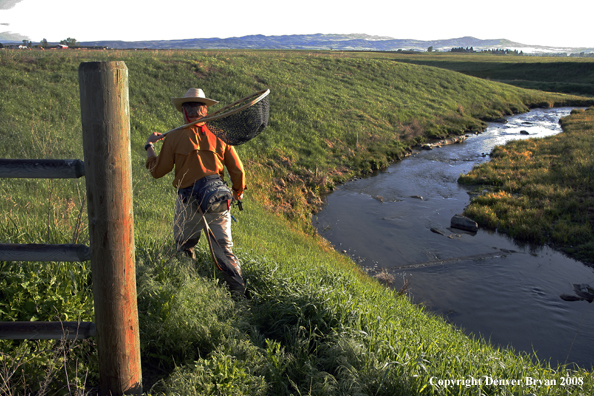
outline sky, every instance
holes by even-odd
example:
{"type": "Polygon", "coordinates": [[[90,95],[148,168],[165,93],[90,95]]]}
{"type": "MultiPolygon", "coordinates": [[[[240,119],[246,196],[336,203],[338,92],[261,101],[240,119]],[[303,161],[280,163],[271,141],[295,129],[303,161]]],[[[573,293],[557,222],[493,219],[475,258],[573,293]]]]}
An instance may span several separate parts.
{"type": "Polygon", "coordinates": [[[365,0],[361,1],[315,0],[284,1],[280,0],[228,0],[224,1],[176,0],[0,0],[0,33],[12,33],[36,42],[46,39],[51,42],[58,42],[70,37],[80,42],[87,41],[117,40],[130,41],[237,37],[255,34],[272,35],[311,34],[319,33],[332,34],[362,33],[399,39],[436,40],[471,36],[481,39],[506,39],[523,44],[562,47],[594,47],[594,35],[591,30],[591,0],[578,0],[566,3],[550,3],[522,0],[479,1],[475,0],[365,0]]]}

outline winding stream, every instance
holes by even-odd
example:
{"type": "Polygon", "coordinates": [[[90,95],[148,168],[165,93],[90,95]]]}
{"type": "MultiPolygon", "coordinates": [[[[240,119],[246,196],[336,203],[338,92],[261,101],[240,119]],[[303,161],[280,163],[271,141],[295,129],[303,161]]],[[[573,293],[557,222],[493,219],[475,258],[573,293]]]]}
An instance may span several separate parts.
{"type": "Polygon", "coordinates": [[[524,351],[552,364],[573,363],[592,369],[594,360],[594,307],[585,301],[569,302],[561,300],[560,294],[573,294],[572,283],[588,283],[594,286],[594,270],[548,247],[517,243],[506,236],[480,229],[475,235],[454,229],[449,229],[452,216],[462,212],[471,200],[467,190],[456,182],[460,174],[469,172],[474,166],[486,160],[493,147],[514,139],[543,137],[562,132],[558,119],[569,114],[570,108],[535,110],[508,118],[508,123],[491,123],[484,133],[469,137],[466,142],[418,153],[371,177],[352,181],[341,186],[328,196],[325,206],[312,220],[319,233],[333,244],[336,249],[349,255],[372,275],[384,269],[395,276],[394,288],[399,289],[406,278],[410,283],[409,294],[413,301],[442,316],[468,334],[479,334],[497,346],[510,346],[519,351],[524,351]]]}

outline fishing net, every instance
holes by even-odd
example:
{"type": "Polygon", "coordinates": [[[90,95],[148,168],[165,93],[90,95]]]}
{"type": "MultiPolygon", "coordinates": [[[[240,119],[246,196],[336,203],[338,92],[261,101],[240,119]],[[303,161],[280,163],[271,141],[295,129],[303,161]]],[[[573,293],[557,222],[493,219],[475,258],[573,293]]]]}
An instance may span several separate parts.
{"type": "Polygon", "coordinates": [[[255,98],[251,97],[245,98],[240,101],[220,110],[211,116],[216,117],[220,114],[220,117],[206,122],[208,129],[216,136],[226,143],[234,146],[242,144],[252,139],[258,135],[265,129],[268,124],[269,118],[269,89],[255,98]]]}
{"type": "Polygon", "coordinates": [[[210,115],[197,121],[172,130],[164,134],[199,123],[205,123],[209,130],[216,136],[229,145],[235,146],[243,144],[257,136],[265,129],[268,124],[269,118],[269,96],[270,90],[267,89],[253,94],[225,107],[210,115]]]}

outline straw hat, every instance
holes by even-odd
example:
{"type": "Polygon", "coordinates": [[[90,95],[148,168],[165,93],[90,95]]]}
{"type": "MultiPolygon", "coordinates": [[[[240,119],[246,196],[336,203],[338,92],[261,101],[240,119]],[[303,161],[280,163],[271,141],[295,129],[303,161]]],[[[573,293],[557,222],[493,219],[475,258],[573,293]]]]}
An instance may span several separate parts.
{"type": "Polygon", "coordinates": [[[207,106],[211,106],[220,102],[210,99],[206,98],[204,93],[202,89],[190,88],[183,97],[179,98],[171,98],[173,103],[178,111],[182,112],[182,104],[188,102],[194,102],[203,103],[207,106]]]}

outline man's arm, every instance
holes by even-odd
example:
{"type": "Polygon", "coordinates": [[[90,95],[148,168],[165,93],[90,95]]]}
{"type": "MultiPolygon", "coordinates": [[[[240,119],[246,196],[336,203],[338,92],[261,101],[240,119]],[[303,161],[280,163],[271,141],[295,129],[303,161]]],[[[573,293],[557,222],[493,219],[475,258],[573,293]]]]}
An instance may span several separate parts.
{"type": "Polygon", "coordinates": [[[164,138],[162,134],[155,132],[147,138],[145,146],[147,153],[146,167],[154,178],[158,178],[162,177],[168,173],[173,169],[174,161],[173,156],[166,147],[165,142],[158,157],[154,150],[154,143],[164,138]]]}
{"type": "Polygon", "coordinates": [[[233,193],[236,200],[241,200],[243,197],[243,192],[246,188],[246,184],[245,173],[243,165],[233,146],[227,146],[224,158],[224,163],[228,171],[231,178],[232,186],[233,193]]]}

